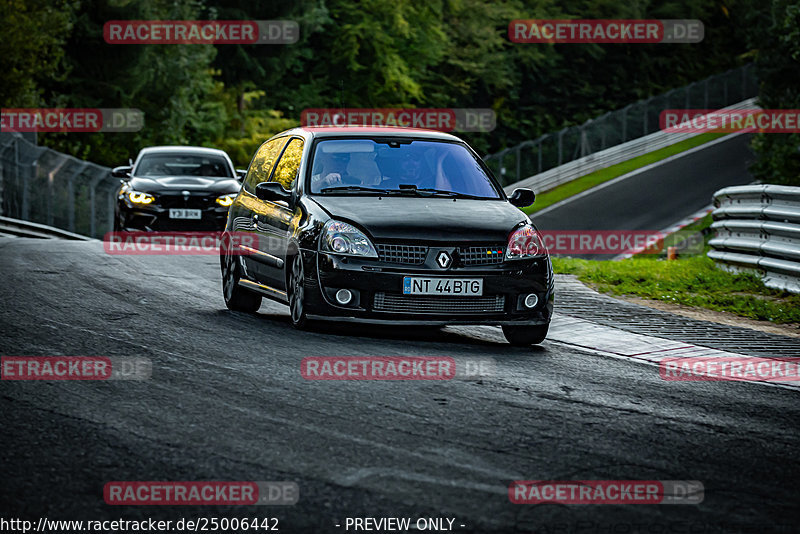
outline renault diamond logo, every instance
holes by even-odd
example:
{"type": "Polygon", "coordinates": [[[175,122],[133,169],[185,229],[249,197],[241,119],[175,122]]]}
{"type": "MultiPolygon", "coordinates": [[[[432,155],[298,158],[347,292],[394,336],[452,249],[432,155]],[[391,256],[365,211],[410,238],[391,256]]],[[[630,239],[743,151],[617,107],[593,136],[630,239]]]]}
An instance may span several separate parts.
{"type": "Polygon", "coordinates": [[[448,268],[451,263],[452,259],[450,255],[445,251],[441,251],[437,256],[436,260],[439,266],[443,269],[448,268]]]}
{"type": "Polygon", "coordinates": [[[181,192],[185,201],[188,201],[190,194],[190,192],[185,190],[181,192]]]}

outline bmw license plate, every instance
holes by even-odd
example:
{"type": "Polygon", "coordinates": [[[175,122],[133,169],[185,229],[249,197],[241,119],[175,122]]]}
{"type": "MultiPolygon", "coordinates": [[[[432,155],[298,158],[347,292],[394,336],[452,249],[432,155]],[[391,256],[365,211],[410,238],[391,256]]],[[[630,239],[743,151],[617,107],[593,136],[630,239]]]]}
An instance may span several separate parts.
{"type": "Polygon", "coordinates": [[[197,209],[169,209],[169,219],[201,219],[201,210],[197,209]]]}
{"type": "Polygon", "coordinates": [[[403,286],[403,294],[412,295],[447,295],[470,296],[482,296],[483,288],[483,280],[480,278],[436,278],[404,277],[403,286]]]}

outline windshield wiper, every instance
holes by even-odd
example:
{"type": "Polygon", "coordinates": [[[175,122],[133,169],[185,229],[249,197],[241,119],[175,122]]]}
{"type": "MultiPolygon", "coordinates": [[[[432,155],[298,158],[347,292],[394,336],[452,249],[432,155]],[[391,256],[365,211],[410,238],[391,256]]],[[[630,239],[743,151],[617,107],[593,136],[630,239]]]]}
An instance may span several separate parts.
{"type": "Polygon", "coordinates": [[[417,186],[413,184],[399,184],[399,191],[394,189],[394,192],[408,192],[416,194],[423,197],[440,196],[444,196],[454,198],[479,199],[486,198],[484,197],[446,190],[442,190],[433,188],[417,188],[417,186]]]}
{"type": "Polygon", "coordinates": [[[387,194],[389,192],[385,189],[372,188],[355,185],[349,185],[347,186],[343,186],[327,187],[320,190],[320,193],[335,192],[370,192],[383,194],[387,194]]]}
{"type": "Polygon", "coordinates": [[[432,196],[444,196],[456,198],[477,199],[487,198],[485,197],[477,196],[459,192],[444,190],[432,189],[426,189],[425,188],[416,190],[424,193],[428,193],[432,196]]]}
{"type": "Polygon", "coordinates": [[[444,196],[450,198],[483,199],[488,197],[484,197],[451,191],[431,188],[418,188],[413,184],[400,184],[398,189],[387,189],[373,188],[356,185],[339,186],[327,187],[320,190],[322,194],[334,192],[357,192],[375,193],[383,195],[387,195],[410,194],[422,197],[444,196]]]}

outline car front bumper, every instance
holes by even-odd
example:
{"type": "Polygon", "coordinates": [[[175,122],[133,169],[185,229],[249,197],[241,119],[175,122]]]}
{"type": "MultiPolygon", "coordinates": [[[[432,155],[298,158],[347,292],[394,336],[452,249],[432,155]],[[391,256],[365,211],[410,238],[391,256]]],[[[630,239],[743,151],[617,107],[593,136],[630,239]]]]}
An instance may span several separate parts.
{"type": "Polygon", "coordinates": [[[554,290],[552,267],[548,257],[509,261],[489,266],[475,266],[438,270],[385,263],[379,261],[344,257],[307,250],[303,254],[306,276],[306,306],[309,318],[373,323],[423,325],[487,324],[504,325],[544,325],[550,322],[553,310],[554,290]],[[483,295],[479,297],[465,296],[419,296],[403,294],[403,279],[408,276],[443,278],[481,278],[483,282],[483,295]],[[335,301],[335,293],[340,289],[349,289],[355,296],[353,302],[345,306],[335,301]],[[525,296],[533,293],[537,295],[539,303],[532,309],[526,308],[523,303],[525,296]]]}
{"type": "Polygon", "coordinates": [[[157,205],[137,206],[124,201],[119,206],[122,229],[126,231],[220,231],[224,230],[227,218],[228,208],[220,206],[197,208],[191,209],[200,209],[201,219],[170,219],[169,208],[163,208],[157,205]]]}

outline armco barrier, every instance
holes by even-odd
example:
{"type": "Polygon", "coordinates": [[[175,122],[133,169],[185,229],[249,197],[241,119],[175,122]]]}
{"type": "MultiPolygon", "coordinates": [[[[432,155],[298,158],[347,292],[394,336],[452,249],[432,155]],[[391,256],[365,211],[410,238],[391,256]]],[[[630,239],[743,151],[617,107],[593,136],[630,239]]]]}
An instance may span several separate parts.
{"type": "Polygon", "coordinates": [[[0,235],[19,237],[28,237],[46,239],[90,240],[85,236],[69,232],[61,229],[27,221],[18,220],[0,216],[0,235]]]}
{"type": "Polygon", "coordinates": [[[755,271],[762,275],[766,286],[800,294],[800,187],[769,185],[749,185],[724,188],[716,192],[713,197],[715,209],[712,214],[715,221],[711,227],[716,236],[709,242],[712,248],[707,255],[724,267],[733,270],[746,270],[755,271]]]}
{"type": "MultiPolygon", "coordinates": [[[[596,171],[669,146],[701,134],[701,132],[693,132],[689,133],[657,131],[653,133],[586,156],[504,187],[505,191],[510,193],[516,188],[523,187],[533,189],[536,193],[543,192],[596,171]]],[[[755,104],[755,99],[749,99],[723,109],[731,110],[752,109],[759,107],[755,104]]]]}

